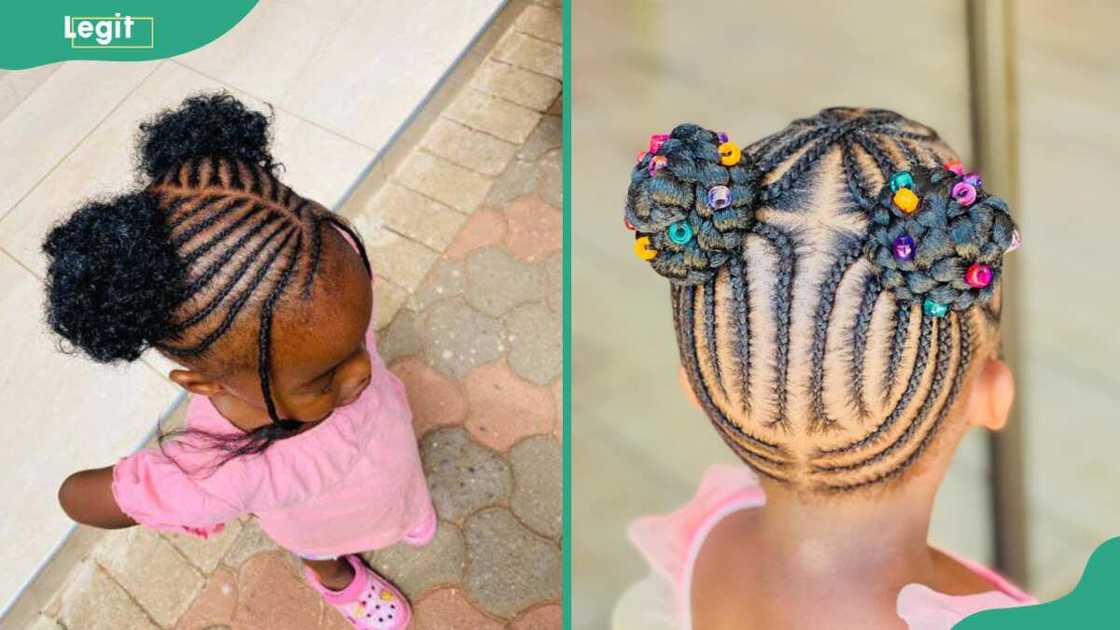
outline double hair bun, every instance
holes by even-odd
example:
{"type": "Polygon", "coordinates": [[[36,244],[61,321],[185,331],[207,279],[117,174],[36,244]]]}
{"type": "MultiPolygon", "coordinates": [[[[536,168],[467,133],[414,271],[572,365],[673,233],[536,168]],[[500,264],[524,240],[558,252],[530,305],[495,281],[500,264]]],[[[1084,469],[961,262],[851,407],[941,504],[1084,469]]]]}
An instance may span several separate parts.
{"type": "MultiPolygon", "coordinates": [[[[983,190],[981,178],[954,161],[935,168],[920,166],[893,173],[864,212],[869,222],[864,244],[865,255],[872,263],[882,283],[901,303],[921,302],[927,315],[942,317],[950,310],[962,311],[992,299],[1001,276],[1003,255],[1019,247],[1021,240],[1004,200],[983,190]]],[[[633,170],[627,196],[624,222],[635,234],[635,253],[658,273],[681,285],[705,283],[733,256],[741,256],[743,241],[756,225],[761,176],[752,158],[724,135],[692,124],[681,124],[668,133],[651,136],[649,149],[641,154],[633,170]]]]}

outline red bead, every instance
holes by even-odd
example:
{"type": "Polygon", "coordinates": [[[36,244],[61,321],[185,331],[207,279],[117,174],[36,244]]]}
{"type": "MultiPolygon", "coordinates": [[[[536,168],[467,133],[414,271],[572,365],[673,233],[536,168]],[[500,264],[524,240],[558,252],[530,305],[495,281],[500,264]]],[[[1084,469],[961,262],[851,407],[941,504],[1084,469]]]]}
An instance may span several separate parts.
{"type": "Polygon", "coordinates": [[[993,274],[990,266],[982,263],[974,263],[967,268],[965,275],[965,282],[973,288],[980,289],[986,287],[991,283],[993,274]]]}

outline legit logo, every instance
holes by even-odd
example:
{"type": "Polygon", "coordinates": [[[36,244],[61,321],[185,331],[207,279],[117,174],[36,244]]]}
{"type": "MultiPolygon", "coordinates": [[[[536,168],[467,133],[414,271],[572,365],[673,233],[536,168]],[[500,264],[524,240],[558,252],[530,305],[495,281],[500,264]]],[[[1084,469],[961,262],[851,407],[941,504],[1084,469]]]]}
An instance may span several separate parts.
{"type": "Polygon", "coordinates": [[[126,16],[117,13],[112,16],[64,16],[64,37],[70,41],[71,48],[154,48],[154,17],[126,16]]]}

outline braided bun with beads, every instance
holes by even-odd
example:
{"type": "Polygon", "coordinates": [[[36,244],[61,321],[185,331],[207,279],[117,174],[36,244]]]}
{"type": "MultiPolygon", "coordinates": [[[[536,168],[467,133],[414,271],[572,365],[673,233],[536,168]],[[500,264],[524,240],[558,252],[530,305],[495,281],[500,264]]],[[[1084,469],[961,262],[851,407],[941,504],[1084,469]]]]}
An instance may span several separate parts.
{"type": "Polygon", "coordinates": [[[965,425],[954,412],[980,357],[992,354],[999,337],[1002,255],[1020,244],[1005,203],[982,190],[978,176],[963,171],[953,150],[929,127],[887,110],[837,107],[798,120],[726,158],[727,138],[695,125],[679,125],[670,134],[656,135],[631,174],[625,209],[626,224],[635,231],[636,254],[670,280],[677,346],[689,385],[712,424],[735,453],[756,472],[772,482],[824,493],[849,492],[878,487],[905,476],[939,442],[959,439],[965,425]]]}
{"type": "Polygon", "coordinates": [[[730,157],[719,154],[722,143],[717,133],[693,124],[680,124],[656,150],[646,154],[633,169],[626,205],[626,219],[633,227],[638,239],[648,238],[648,248],[657,254],[649,261],[656,272],[678,282],[695,284],[708,280],[742,245],[743,239],[753,220],[753,206],[757,193],[757,178],[746,155],[729,165],[730,157]],[[712,197],[713,188],[722,196],[718,200],[712,197]]]}

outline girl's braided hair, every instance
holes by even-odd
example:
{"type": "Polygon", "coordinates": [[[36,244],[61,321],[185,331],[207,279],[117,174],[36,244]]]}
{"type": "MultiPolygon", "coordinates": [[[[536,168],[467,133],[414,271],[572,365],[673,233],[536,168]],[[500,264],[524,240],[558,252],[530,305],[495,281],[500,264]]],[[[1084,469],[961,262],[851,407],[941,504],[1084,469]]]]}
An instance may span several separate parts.
{"type": "MultiPolygon", "coordinates": [[[[62,339],[63,351],[79,350],[98,362],[135,361],[149,347],[183,361],[205,360],[229,370],[255,365],[271,423],[235,437],[191,430],[225,455],[217,465],[235,457],[261,452],[276,441],[294,435],[303,423],[279,417],[270,390],[271,325],[277,302],[287,293],[308,300],[319,267],[325,224],[337,226],[356,242],[367,270],[371,268],[359,235],[342,218],[295,193],[275,176],[279,167],[269,151],[270,116],[249,109],[227,92],[191,95],[176,109],[163,111],[139,126],[137,173],[144,187],[106,200],[88,201],[49,232],[42,246],[48,258],[46,314],[49,325],[62,339]],[[254,310],[260,323],[255,357],[214,356],[213,345],[254,310]]],[[[171,435],[161,433],[160,444],[171,435]]]]}
{"type": "Polygon", "coordinates": [[[824,491],[846,491],[875,485],[900,476],[930,446],[957,399],[979,340],[998,333],[1002,256],[1020,241],[1004,201],[984,191],[979,176],[964,171],[953,153],[930,128],[882,109],[830,108],[740,150],[723,135],[689,123],[655,137],[632,171],[625,212],[638,255],[669,280],[681,361],[702,406],[731,448],[758,472],[776,481],[824,491]]]}

